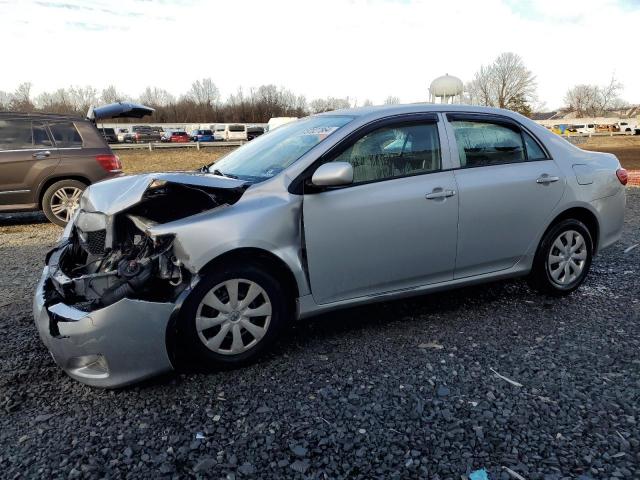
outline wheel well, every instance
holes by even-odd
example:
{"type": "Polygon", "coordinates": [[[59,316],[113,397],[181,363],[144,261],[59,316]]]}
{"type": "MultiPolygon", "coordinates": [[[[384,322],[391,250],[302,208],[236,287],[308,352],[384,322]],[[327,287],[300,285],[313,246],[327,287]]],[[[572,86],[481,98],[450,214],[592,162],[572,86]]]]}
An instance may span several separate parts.
{"type": "Polygon", "coordinates": [[[205,273],[231,263],[248,263],[259,264],[265,267],[268,271],[279,279],[285,287],[288,292],[293,294],[292,299],[298,298],[299,294],[298,286],[295,277],[290,269],[285,262],[271,252],[257,248],[240,248],[225,253],[213,259],[200,270],[205,273]]]}
{"type": "Polygon", "coordinates": [[[599,238],[599,226],[597,218],[592,212],[585,208],[577,207],[566,210],[559,215],[551,222],[548,228],[550,228],[560,221],[567,219],[575,219],[585,224],[593,240],[593,252],[595,253],[597,250],[599,238]]]}
{"type": "Polygon", "coordinates": [[[40,189],[38,197],[38,205],[41,210],[43,197],[46,191],[50,186],[59,181],[66,180],[75,180],[83,183],[88,186],[92,183],[86,178],[81,176],[65,176],[61,177],[57,177],[51,178],[46,180],[40,189]]]}

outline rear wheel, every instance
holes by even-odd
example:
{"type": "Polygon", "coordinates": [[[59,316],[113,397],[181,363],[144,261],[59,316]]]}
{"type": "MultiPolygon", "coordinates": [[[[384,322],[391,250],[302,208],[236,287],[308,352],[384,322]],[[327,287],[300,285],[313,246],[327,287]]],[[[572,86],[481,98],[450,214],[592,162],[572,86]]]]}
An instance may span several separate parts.
{"type": "Polygon", "coordinates": [[[291,315],[290,300],[277,279],[258,266],[247,265],[245,266],[230,266],[211,273],[202,279],[186,301],[181,313],[179,333],[184,352],[200,365],[216,368],[240,366],[251,363],[267,351],[277,337],[282,327],[291,315]]]}
{"type": "Polygon", "coordinates": [[[540,291],[554,295],[566,295],[576,290],[585,279],[591,266],[593,251],[593,242],[590,232],[583,223],[575,219],[565,219],[555,225],[546,233],[541,242],[535,257],[532,271],[529,278],[530,285],[540,291]]]}
{"type": "Polygon", "coordinates": [[[80,198],[87,185],[79,181],[69,179],[56,182],[49,187],[45,192],[42,199],[42,207],[46,216],[51,222],[64,227],[69,221],[79,205],[80,198]]]}

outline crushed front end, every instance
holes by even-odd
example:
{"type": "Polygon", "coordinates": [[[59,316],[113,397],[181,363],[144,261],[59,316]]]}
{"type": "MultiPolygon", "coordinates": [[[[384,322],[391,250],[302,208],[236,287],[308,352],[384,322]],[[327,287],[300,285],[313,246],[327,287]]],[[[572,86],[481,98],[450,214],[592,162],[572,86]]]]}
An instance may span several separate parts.
{"type": "MultiPolygon", "coordinates": [[[[155,236],[148,230],[154,226],[228,205],[238,199],[242,190],[230,190],[147,178],[144,190],[131,198],[121,211],[108,213],[95,210],[96,193],[89,188],[74,219],[66,228],[57,247],[48,254],[45,268],[34,298],[34,316],[41,337],[57,364],[73,378],[93,386],[118,387],[171,370],[173,366],[167,346],[167,330],[170,320],[198,278],[196,273],[186,268],[173,252],[174,235],[155,236]]],[[[128,182],[135,187],[140,181],[136,179],[128,182]]]]}

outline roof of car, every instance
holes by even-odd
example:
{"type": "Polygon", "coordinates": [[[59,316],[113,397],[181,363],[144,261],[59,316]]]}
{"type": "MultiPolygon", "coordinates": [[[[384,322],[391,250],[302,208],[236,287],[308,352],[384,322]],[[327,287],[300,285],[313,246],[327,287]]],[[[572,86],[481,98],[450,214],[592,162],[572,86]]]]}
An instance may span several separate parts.
{"type": "Polygon", "coordinates": [[[369,116],[373,117],[402,114],[407,113],[432,112],[460,112],[500,114],[514,117],[520,115],[512,111],[491,107],[453,104],[414,103],[412,104],[404,104],[373,106],[343,109],[322,113],[319,115],[346,115],[358,117],[362,117],[369,116]]]}
{"type": "Polygon", "coordinates": [[[44,112],[22,112],[0,111],[0,117],[7,118],[5,117],[18,118],[34,118],[41,119],[45,118],[54,119],[60,119],[80,121],[84,121],[87,119],[80,116],[71,114],[46,113],[44,112]]]}

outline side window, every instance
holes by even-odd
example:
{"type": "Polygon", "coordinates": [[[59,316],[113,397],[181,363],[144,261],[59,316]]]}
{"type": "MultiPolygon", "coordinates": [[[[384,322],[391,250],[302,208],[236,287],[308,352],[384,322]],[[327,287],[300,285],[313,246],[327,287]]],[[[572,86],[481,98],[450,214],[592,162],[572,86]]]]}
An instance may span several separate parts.
{"type": "Polygon", "coordinates": [[[52,142],[47,132],[46,128],[44,124],[39,122],[33,122],[32,126],[33,130],[33,143],[35,147],[52,147],[52,142]]]}
{"type": "Polygon", "coordinates": [[[433,172],[441,169],[441,154],[437,127],[437,123],[425,123],[381,128],[363,136],[332,161],[350,162],[354,170],[354,183],[359,183],[417,174],[433,172]]]}
{"type": "Polygon", "coordinates": [[[539,160],[543,160],[547,158],[546,154],[544,152],[538,143],[527,133],[523,131],[523,136],[525,141],[527,156],[527,160],[532,161],[539,160]]]}
{"type": "Polygon", "coordinates": [[[505,125],[495,123],[474,121],[456,121],[450,122],[453,127],[459,152],[461,167],[465,168],[523,162],[525,158],[525,152],[522,137],[518,130],[505,125]]]}
{"type": "Polygon", "coordinates": [[[82,147],[82,140],[75,126],[72,122],[60,122],[58,123],[52,123],[48,125],[55,141],[56,146],[64,148],[65,147],[82,147]]]}
{"type": "Polygon", "coordinates": [[[0,150],[10,150],[29,149],[33,148],[31,124],[30,120],[0,120],[0,150]]]}

